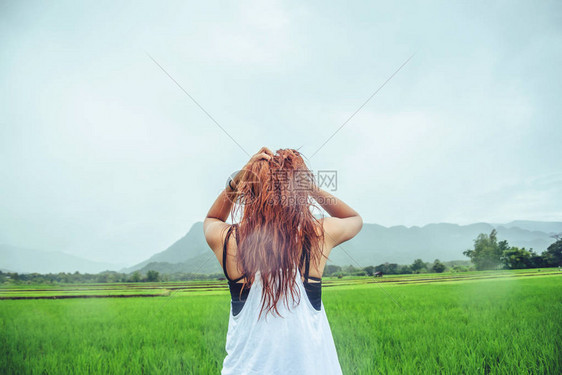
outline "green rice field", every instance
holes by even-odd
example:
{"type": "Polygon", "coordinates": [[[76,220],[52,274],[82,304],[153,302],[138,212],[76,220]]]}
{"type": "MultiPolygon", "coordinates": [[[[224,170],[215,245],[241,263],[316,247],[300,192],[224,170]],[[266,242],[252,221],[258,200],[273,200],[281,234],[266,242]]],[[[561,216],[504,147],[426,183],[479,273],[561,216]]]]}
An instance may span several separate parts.
{"type": "MultiPolygon", "coordinates": [[[[497,271],[408,275],[378,278],[361,277],[323,280],[323,300],[344,374],[562,374],[562,273],[555,269],[497,271]]],[[[225,280],[177,283],[87,284],[5,286],[0,288],[0,374],[219,374],[226,353],[224,349],[228,322],[229,294],[225,280]]]]}

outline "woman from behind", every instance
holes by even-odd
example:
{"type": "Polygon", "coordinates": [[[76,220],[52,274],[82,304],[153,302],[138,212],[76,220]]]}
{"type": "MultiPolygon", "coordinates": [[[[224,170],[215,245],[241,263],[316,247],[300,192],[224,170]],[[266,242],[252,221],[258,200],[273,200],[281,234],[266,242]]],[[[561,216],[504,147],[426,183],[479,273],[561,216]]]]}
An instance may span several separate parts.
{"type": "Polygon", "coordinates": [[[354,237],[362,229],[362,219],[359,214],[339,199],[317,187],[312,174],[298,151],[290,149],[278,150],[275,154],[263,147],[228,184],[211,207],[204,222],[205,238],[223,268],[231,293],[231,305],[226,343],[226,353],[221,374],[342,374],[335,345],[321,298],[321,277],[332,248],[354,237]],[[315,201],[331,216],[317,220],[311,210],[315,201]],[[240,220],[232,225],[225,223],[230,213],[233,219],[238,215],[240,220]]]}

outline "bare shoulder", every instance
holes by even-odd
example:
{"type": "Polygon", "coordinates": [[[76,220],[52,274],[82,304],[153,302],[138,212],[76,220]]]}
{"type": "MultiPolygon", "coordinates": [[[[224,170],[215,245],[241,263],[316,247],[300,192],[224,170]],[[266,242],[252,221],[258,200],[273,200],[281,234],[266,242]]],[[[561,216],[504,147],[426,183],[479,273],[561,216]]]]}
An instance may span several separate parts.
{"type": "Polygon", "coordinates": [[[207,242],[209,246],[217,256],[222,254],[222,248],[228,231],[232,226],[220,220],[211,218],[207,218],[204,222],[203,229],[204,227],[204,235],[207,242]]]}

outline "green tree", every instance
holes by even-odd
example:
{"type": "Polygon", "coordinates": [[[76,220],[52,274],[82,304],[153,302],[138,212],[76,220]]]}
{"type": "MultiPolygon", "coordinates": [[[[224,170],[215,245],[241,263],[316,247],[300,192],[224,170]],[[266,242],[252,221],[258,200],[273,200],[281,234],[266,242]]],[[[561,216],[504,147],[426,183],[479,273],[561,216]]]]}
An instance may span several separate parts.
{"type": "Polygon", "coordinates": [[[431,268],[433,272],[440,273],[444,272],[446,267],[439,259],[435,259],[435,260],[431,268]]]}
{"type": "MultiPolygon", "coordinates": [[[[557,241],[550,245],[545,252],[543,252],[542,256],[546,265],[551,267],[562,266],[562,238],[557,238],[557,241]]],[[[559,237],[561,236],[556,236],[559,237]]]]}
{"type": "Polygon", "coordinates": [[[425,262],[422,261],[424,260],[417,258],[410,267],[413,272],[414,273],[418,273],[427,268],[425,262]]]}
{"type": "Polygon", "coordinates": [[[399,269],[399,273],[402,274],[412,274],[413,270],[412,272],[411,266],[407,265],[402,265],[399,269]]]}
{"type": "Polygon", "coordinates": [[[341,266],[333,265],[326,265],[324,271],[324,275],[329,276],[330,276],[338,272],[341,272],[342,269],[341,266]]]}
{"type": "Polygon", "coordinates": [[[535,253],[531,250],[530,262],[529,267],[532,268],[548,267],[547,263],[544,257],[541,255],[535,253]]]}
{"type": "Polygon", "coordinates": [[[455,265],[452,267],[452,271],[455,272],[467,272],[469,269],[469,267],[460,265],[455,265]]]}
{"type": "Polygon", "coordinates": [[[151,270],[147,271],[147,281],[150,282],[155,282],[159,281],[159,272],[154,270],[151,270]]]}
{"type": "Polygon", "coordinates": [[[532,267],[531,257],[532,253],[524,248],[511,247],[503,251],[501,259],[506,268],[513,269],[522,269],[532,267]]]}
{"type": "Polygon", "coordinates": [[[96,281],[99,283],[107,283],[108,281],[108,274],[106,273],[99,273],[96,278],[96,281]]]}
{"type": "Polygon", "coordinates": [[[398,264],[385,262],[385,263],[379,265],[375,267],[374,266],[374,271],[378,272],[382,272],[384,274],[395,274],[399,273],[398,266],[399,268],[398,264]]]}
{"type": "Polygon", "coordinates": [[[509,248],[507,241],[502,241],[498,244],[497,237],[497,232],[494,228],[489,235],[482,233],[478,235],[477,239],[474,240],[474,249],[469,249],[463,252],[464,255],[470,258],[475,265],[477,270],[496,269],[502,262],[503,251],[509,248]]]}
{"type": "Polygon", "coordinates": [[[342,269],[342,270],[345,275],[352,275],[359,271],[360,271],[360,269],[353,266],[354,265],[350,265],[348,266],[344,266],[342,269]]]}
{"type": "Polygon", "coordinates": [[[368,276],[373,276],[373,275],[375,271],[375,267],[373,266],[366,266],[368,267],[364,267],[363,269],[368,276]]]}
{"type": "Polygon", "coordinates": [[[390,274],[397,274],[398,272],[398,264],[394,263],[387,263],[387,273],[390,274]]]}
{"type": "Polygon", "coordinates": [[[139,271],[134,271],[130,278],[130,281],[135,282],[140,282],[141,280],[141,275],[139,271]]]}

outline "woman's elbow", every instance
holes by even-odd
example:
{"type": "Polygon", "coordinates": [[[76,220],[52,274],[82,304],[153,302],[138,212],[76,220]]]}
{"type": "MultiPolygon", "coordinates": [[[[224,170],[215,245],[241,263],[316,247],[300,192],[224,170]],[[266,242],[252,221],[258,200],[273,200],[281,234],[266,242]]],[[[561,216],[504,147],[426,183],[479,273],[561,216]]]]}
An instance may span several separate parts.
{"type": "Polygon", "coordinates": [[[358,232],[362,230],[363,224],[364,223],[362,217],[359,215],[357,215],[358,227],[358,232]]]}
{"type": "Polygon", "coordinates": [[[354,217],[355,221],[359,227],[362,227],[363,225],[363,220],[362,216],[358,213],[356,213],[356,215],[354,217]]]}

